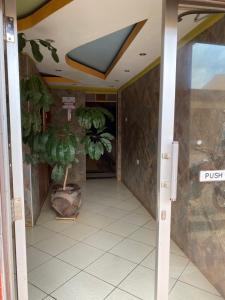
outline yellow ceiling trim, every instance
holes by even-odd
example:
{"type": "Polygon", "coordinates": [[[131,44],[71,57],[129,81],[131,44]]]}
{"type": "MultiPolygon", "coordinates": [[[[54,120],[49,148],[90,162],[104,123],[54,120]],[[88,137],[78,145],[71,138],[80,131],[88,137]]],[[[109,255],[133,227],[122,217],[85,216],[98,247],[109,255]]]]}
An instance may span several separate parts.
{"type": "Polygon", "coordinates": [[[117,94],[118,90],[115,88],[106,88],[94,87],[76,86],[70,86],[54,85],[55,86],[50,86],[51,89],[65,89],[78,91],[83,92],[90,93],[107,94],[117,94]]]}
{"type": "Polygon", "coordinates": [[[32,27],[37,24],[41,21],[46,18],[50,15],[56,11],[60,9],[69,3],[73,1],[74,0],[51,0],[51,1],[47,3],[40,8],[36,11],[30,15],[26,17],[22,18],[17,21],[18,27],[18,31],[19,31],[25,30],[32,27]]]}
{"type": "MultiPolygon", "coordinates": [[[[224,13],[223,13],[212,16],[208,17],[208,18],[188,33],[182,38],[180,40],[178,44],[178,48],[182,48],[184,46],[192,40],[197,36],[213,25],[224,17],[224,13]]],[[[128,87],[134,83],[157,66],[160,64],[160,57],[156,58],[152,63],[122,86],[117,90],[121,92],[128,87]]]]}
{"type": "Polygon", "coordinates": [[[85,65],[77,62],[77,61],[70,59],[66,54],[65,59],[66,63],[71,67],[87,74],[93,76],[97,77],[101,79],[105,80],[106,78],[105,74],[92,68],[85,65]]]}
{"type": "Polygon", "coordinates": [[[43,80],[47,83],[49,84],[54,83],[58,83],[58,84],[62,83],[66,83],[70,84],[74,83],[78,83],[80,81],[69,79],[64,77],[48,76],[42,76],[43,80]]]}
{"type": "Polygon", "coordinates": [[[104,80],[106,80],[108,76],[112,71],[116,65],[128,48],[145,24],[147,22],[147,18],[146,20],[141,21],[136,24],[124,43],[116,56],[106,72],[104,73],[96,70],[72,59],[70,59],[66,54],[65,59],[66,63],[73,68],[92,76],[94,76],[104,80]]]}
{"type": "Polygon", "coordinates": [[[147,21],[147,19],[146,19],[142,21],[137,23],[131,32],[121,48],[111,64],[105,74],[106,79],[108,76],[114,68],[118,62],[127,50],[128,48],[136,37],[143,27],[147,21]]]}

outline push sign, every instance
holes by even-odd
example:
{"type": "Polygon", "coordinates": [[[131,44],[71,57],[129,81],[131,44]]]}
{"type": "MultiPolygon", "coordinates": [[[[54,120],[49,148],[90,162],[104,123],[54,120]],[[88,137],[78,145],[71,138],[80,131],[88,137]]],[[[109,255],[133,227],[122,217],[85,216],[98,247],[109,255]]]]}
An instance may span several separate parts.
{"type": "Polygon", "coordinates": [[[209,170],[207,171],[200,171],[200,182],[206,182],[221,181],[225,181],[225,170],[209,170]]]}

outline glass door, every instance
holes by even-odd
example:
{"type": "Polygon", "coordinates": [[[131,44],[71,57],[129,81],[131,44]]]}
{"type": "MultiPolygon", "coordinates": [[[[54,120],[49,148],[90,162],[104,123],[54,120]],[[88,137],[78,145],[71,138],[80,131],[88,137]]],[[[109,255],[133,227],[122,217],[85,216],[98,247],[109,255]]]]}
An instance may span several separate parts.
{"type": "Polygon", "coordinates": [[[27,282],[26,245],[25,232],[24,199],[23,180],[22,157],[21,125],[20,106],[19,81],[18,56],[17,34],[16,21],[16,0],[0,0],[0,70],[1,74],[0,89],[0,128],[1,132],[0,139],[0,149],[1,157],[0,170],[1,214],[2,238],[3,249],[2,253],[3,299],[17,299],[28,300],[27,282]]]}
{"type": "Polygon", "coordinates": [[[188,299],[209,300],[224,299],[225,295],[225,185],[225,64],[225,19],[223,14],[216,14],[205,17],[203,10],[198,8],[194,15],[186,17],[194,19],[198,13],[198,19],[204,22],[197,28],[201,28],[196,36],[196,30],[192,32],[193,36],[186,41],[184,46],[179,48],[177,58],[176,102],[175,125],[175,137],[180,143],[179,160],[178,189],[177,201],[172,204],[171,229],[171,236],[173,241],[179,248],[180,252],[171,254],[171,260],[170,276],[176,278],[177,282],[171,291],[169,299],[188,299]]]}

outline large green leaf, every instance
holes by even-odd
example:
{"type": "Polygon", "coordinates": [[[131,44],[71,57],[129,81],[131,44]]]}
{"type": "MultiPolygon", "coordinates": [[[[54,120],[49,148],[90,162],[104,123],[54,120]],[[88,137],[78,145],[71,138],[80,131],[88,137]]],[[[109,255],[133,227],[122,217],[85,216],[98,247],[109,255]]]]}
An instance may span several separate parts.
{"type": "Polygon", "coordinates": [[[21,53],[25,47],[26,45],[26,41],[24,33],[18,33],[18,47],[19,53],[21,53]]]}
{"type": "Polygon", "coordinates": [[[66,152],[66,148],[63,142],[62,141],[58,144],[57,149],[57,157],[58,161],[62,164],[65,164],[66,158],[65,156],[66,152]]]}
{"type": "Polygon", "coordinates": [[[52,171],[51,176],[52,180],[56,182],[60,182],[63,178],[64,174],[64,168],[60,165],[55,165],[52,171]]]}
{"type": "Polygon", "coordinates": [[[112,150],[112,146],[111,141],[105,138],[101,138],[100,140],[101,142],[104,146],[107,151],[107,152],[111,152],[112,150]]]}
{"type": "Polygon", "coordinates": [[[113,140],[114,138],[114,136],[112,134],[108,133],[102,133],[101,132],[100,137],[105,138],[109,140],[113,140]]]}
{"type": "Polygon", "coordinates": [[[59,58],[57,53],[57,49],[53,48],[51,51],[51,54],[53,59],[57,64],[59,62],[59,58]]]}
{"type": "Polygon", "coordinates": [[[35,41],[34,40],[30,40],[30,43],[33,56],[35,59],[36,60],[39,62],[41,62],[43,60],[43,56],[41,52],[40,53],[40,48],[39,44],[35,41]]]}

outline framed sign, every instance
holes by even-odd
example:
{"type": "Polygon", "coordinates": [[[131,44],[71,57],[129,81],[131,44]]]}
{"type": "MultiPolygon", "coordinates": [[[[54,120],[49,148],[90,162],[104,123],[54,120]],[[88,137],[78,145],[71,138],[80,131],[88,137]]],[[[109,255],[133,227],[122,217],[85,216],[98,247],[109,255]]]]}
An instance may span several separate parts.
{"type": "Polygon", "coordinates": [[[206,182],[221,181],[225,181],[225,170],[208,170],[206,171],[200,171],[200,182],[206,182]]]}
{"type": "Polygon", "coordinates": [[[67,110],[67,113],[68,121],[71,121],[71,113],[73,109],[74,111],[75,107],[76,101],[75,97],[62,97],[62,100],[63,104],[62,108],[67,110]]]}

